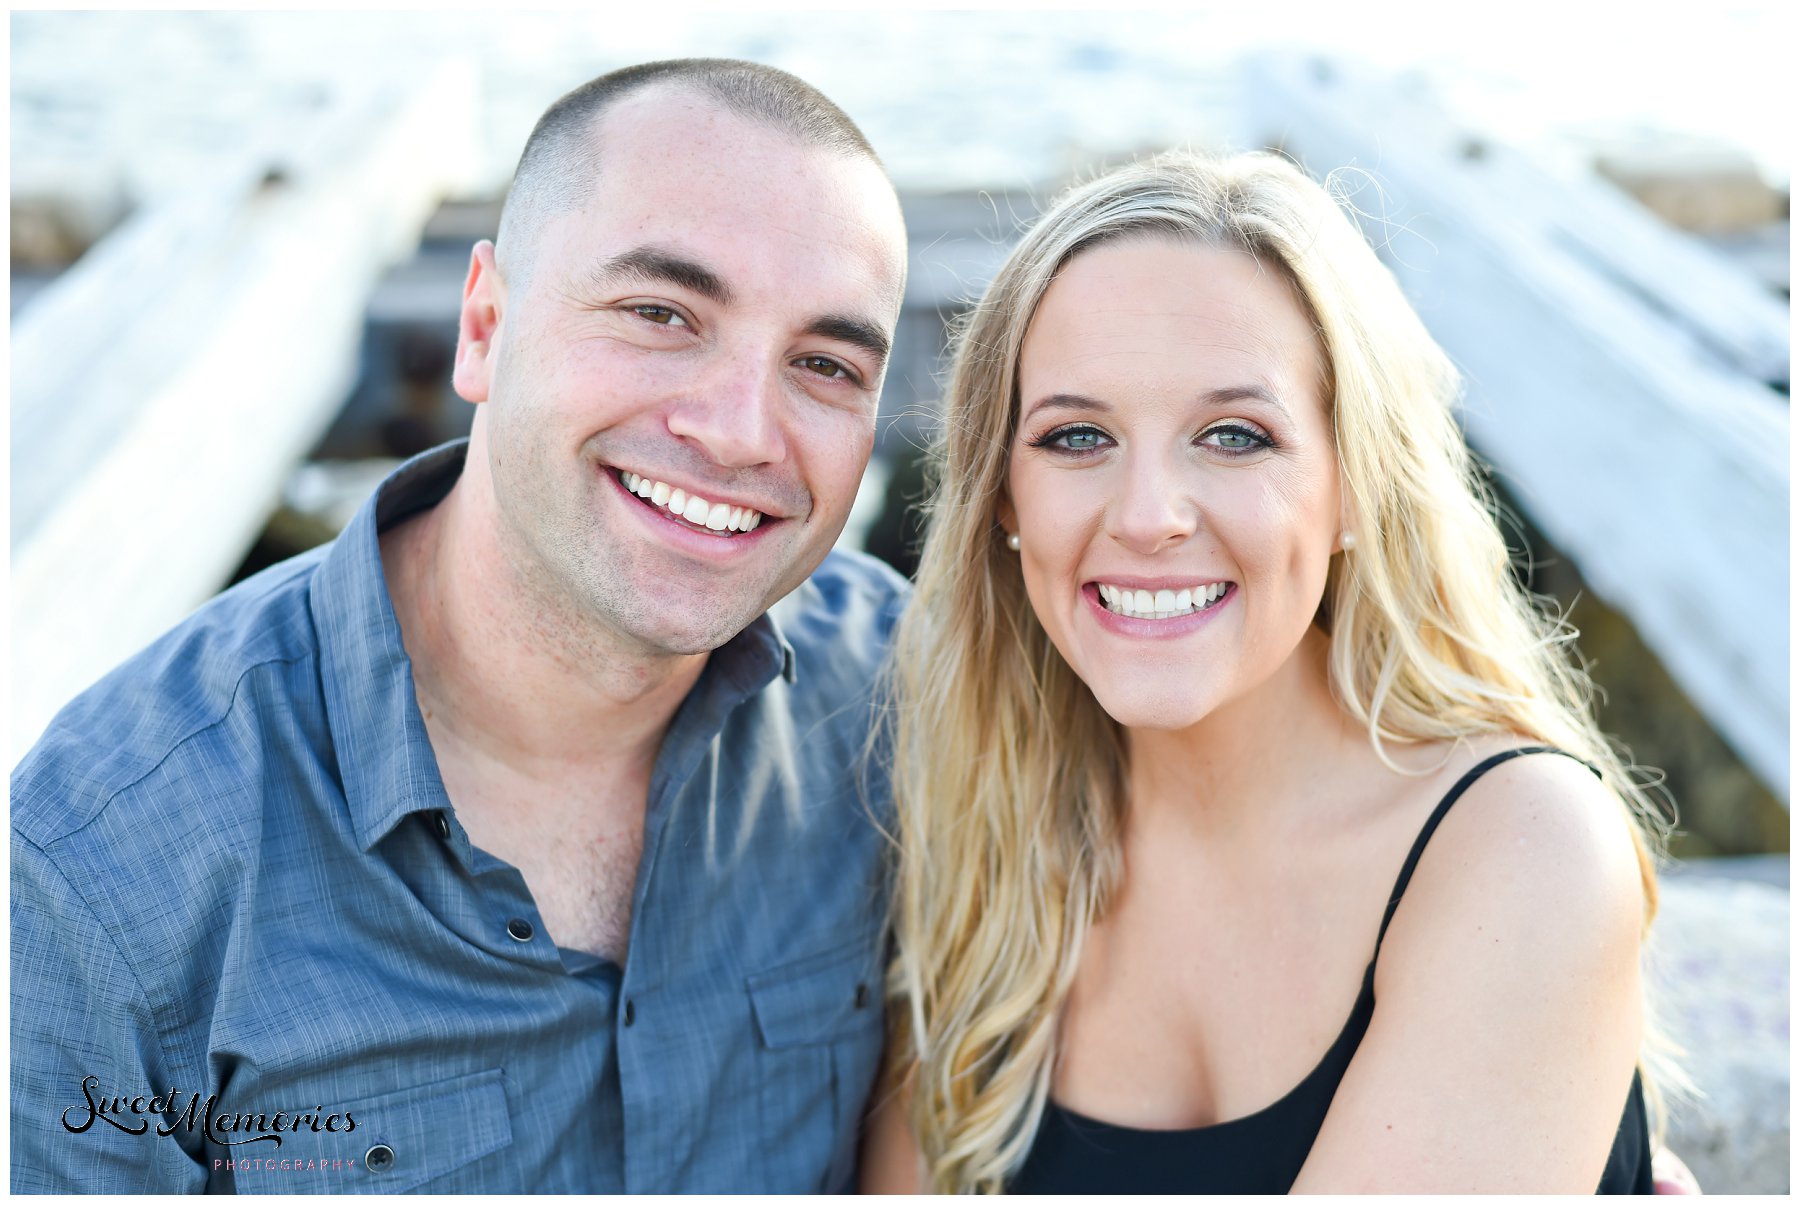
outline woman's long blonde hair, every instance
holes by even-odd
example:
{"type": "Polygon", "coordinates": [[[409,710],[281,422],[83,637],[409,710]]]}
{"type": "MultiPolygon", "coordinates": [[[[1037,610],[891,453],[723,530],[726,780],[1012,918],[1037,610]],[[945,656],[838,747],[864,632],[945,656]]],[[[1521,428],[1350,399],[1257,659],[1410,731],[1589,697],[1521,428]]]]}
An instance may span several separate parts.
{"type": "Polygon", "coordinates": [[[1148,235],[1247,252],[1286,272],[1315,323],[1327,369],[1324,387],[1356,550],[1334,560],[1320,617],[1329,632],[1333,692],[1387,760],[1386,745],[1502,732],[1557,746],[1593,763],[1633,816],[1648,920],[1655,910],[1656,812],[1591,719],[1589,683],[1566,646],[1570,634],[1517,585],[1493,510],[1452,414],[1459,378],[1361,234],[1325,190],[1277,155],[1253,154],[1220,160],[1173,152],[1111,172],[1065,193],[1025,235],[958,331],[917,589],[896,634],[892,715],[900,852],[894,913],[900,951],[889,986],[896,1028],[889,1082],[909,1085],[911,1117],[935,1191],[998,1190],[1025,1157],[1049,1091],[1059,1018],[1090,926],[1118,887],[1126,751],[1120,730],[1058,654],[1034,614],[996,518],[1018,417],[1017,371],[1025,332],[1046,290],[1069,259],[1105,241],[1148,235]]]}

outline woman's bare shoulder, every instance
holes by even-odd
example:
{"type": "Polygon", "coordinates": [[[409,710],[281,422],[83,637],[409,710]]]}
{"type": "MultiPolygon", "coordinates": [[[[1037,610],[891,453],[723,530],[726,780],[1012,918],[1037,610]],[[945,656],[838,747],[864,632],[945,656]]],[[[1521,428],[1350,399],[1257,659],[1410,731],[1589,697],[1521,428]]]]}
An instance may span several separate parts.
{"type": "MultiPolygon", "coordinates": [[[[1295,1189],[1354,1191],[1571,1191],[1598,1181],[1631,1079],[1642,1029],[1638,961],[1643,893],[1629,821],[1619,800],[1582,764],[1563,756],[1533,753],[1488,768],[1450,808],[1423,851],[1376,960],[1375,1012],[1295,1189]],[[1522,1164],[1518,1150],[1536,1152],[1522,1164]]],[[[1420,788],[1436,795],[1420,804],[1422,811],[1493,751],[1531,743],[1517,740],[1460,746],[1420,788]]]]}
{"type": "MultiPolygon", "coordinates": [[[[1619,798],[1581,761],[1551,752],[1514,757],[1486,769],[1448,810],[1421,857],[1390,935],[1399,950],[1446,924],[1459,930],[1438,935],[1453,941],[1476,923],[1496,941],[1508,934],[1530,938],[1535,955],[1548,958],[1561,948],[1569,957],[1598,956],[1601,947],[1635,947],[1642,927],[1643,886],[1631,823],[1619,798]]],[[[1529,744],[1516,738],[1494,737],[1458,746],[1439,775],[1447,788],[1493,753],[1529,744]]]]}

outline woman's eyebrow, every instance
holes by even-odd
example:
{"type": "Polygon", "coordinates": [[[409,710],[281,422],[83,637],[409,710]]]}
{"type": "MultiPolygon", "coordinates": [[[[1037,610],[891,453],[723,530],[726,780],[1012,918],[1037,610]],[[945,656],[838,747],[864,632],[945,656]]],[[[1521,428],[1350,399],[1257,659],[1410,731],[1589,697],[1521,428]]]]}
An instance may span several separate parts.
{"type": "MultiPolygon", "coordinates": [[[[1262,402],[1288,416],[1287,408],[1276,392],[1261,384],[1252,383],[1219,387],[1201,393],[1197,400],[1209,406],[1224,405],[1232,402],[1250,400],[1262,402]]],[[[1085,395],[1070,393],[1054,393],[1039,399],[1027,408],[1023,417],[1027,418],[1041,409],[1052,408],[1085,412],[1108,412],[1113,408],[1102,400],[1085,395]]]]}
{"type": "Polygon", "coordinates": [[[1110,412],[1111,406],[1102,400],[1085,395],[1069,393],[1054,393],[1038,399],[1027,408],[1022,418],[1028,418],[1039,410],[1052,408],[1088,412],[1110,412]]]}
{"type": "Polygon", "coordinates": [[[1285,404],[1275,392],[1262,384],[1242,384],[1222,387],[1206,391],[1200,395],[1200,400],[1207,405],[1216,405],[1245,400],[1260,401],[1271,406],[1286,416],[1291,417],[1285,404]]]}

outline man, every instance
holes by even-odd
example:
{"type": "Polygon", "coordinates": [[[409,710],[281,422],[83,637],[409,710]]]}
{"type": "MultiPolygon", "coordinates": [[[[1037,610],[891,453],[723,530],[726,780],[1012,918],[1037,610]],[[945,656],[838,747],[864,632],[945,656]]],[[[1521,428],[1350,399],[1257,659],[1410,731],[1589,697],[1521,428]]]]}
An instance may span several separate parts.
{"type": "Polygon", "coordinates": [[[878,392],[904,286],[904,231],[895,192],[850,119],[799,79],[755,64],[689,59],[616,71],[568,94],[544,115],[526,146],[495,244],[476,245],[464,294],[454,385],[477,409],[471,438],[398,469],[337,541],[230,590],[68,706],[13,774],[13,1190],[576,1191],[815,1190],[844,1187],[881,1040],[880,793],[858,775],[870,725],[870,688],[904,584],[864,557],[831,555],[872,445],[878,392]]]}

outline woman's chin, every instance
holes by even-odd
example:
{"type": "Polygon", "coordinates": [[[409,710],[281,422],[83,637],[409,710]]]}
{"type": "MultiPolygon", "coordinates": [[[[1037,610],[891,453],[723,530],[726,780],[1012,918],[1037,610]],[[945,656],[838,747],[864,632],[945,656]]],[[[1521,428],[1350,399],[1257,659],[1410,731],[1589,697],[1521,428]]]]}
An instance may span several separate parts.
{"type": "Polygon", "coordinates": [[[1121,685],[1094,689],[1095,699],[1112,719],[1127,729],[1153,731],[1180,731],[1198,724],[1215,709],[1217,698],[1212,691],[1202,692],[1191,688],[1158,690],[1121,685]]]}

